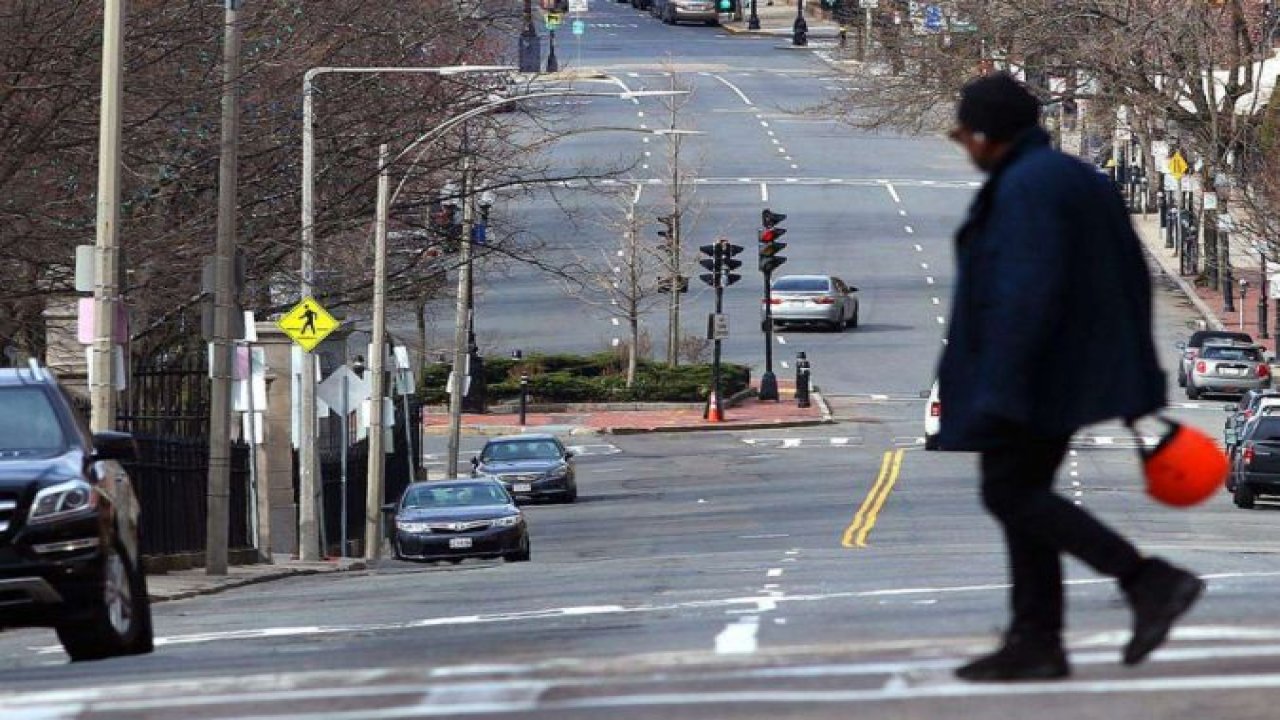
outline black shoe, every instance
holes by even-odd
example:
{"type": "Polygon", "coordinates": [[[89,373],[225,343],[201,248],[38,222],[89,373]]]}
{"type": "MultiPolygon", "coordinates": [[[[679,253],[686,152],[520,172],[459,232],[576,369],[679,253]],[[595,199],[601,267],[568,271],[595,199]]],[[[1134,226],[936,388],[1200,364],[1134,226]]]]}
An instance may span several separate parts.
{"type": "Polygon", "coordinates": [[[993,653],[976,659],[956,669],[955,674],[958,678],[973,682],[987,682],[1059,679],[1070,675],[1070,667],[1060,639],[1055,636],[1031,636],[1010,633],[1006,638],[1003,645],[993,653]]]}
{"type": "Polygon", "coordinates": [[[1205,588],[1205,583],[1194,575],[1158,558],[1151,558],[1143,561],[1139,569],[1122,584],[1134,613],[1133,635],[1123,651],[1123,662],[1127,665],[1137,665],[1164,642],[1174,622],[1192,607],[1205,588]]]}

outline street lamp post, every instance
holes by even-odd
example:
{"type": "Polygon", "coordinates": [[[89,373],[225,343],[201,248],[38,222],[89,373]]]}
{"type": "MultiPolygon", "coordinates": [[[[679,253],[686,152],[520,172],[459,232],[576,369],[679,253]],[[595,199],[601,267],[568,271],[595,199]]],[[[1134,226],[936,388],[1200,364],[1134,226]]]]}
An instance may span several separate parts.
{"type": "MultiPolygon", "coordinates": [[[[314,293],[314,90],[316,81],[321,75],[339,73],[372,74],[395,73],[457,74],[510,70],[510,66],[449,66],[445,67],[315,67],[306,72],[303,79],[303,101],[300,271],[300,295],[307,298],[314,293]]],[[[316,394],[317,370],[315,358],[305,357],[300,369],[299,436],[299,472],[298,543],[300,561],[316,561],[320,557],[318,516],[320,488],[316,450],[316,394]]]]}
{"type": "Polygon", "coordinates": [[[760,30],[761,28],[759,17],[757,13],[757,4],[758,0],[751,0],[750,12],[748,22],[748,29],[754,31],[760,30]]]}

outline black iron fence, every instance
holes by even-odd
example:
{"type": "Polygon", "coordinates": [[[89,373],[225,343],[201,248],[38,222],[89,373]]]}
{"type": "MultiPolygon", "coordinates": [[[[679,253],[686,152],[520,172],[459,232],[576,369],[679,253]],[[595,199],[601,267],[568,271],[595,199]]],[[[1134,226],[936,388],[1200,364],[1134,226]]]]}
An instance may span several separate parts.
{"type": "MultiPolygon", "coordinates": [[[[153,556],[204,552],[206,535],[210,390],[204,348],[167,349],[133,363],[128,391],[122,394],[116,421],[119,429],[133,433],[139,447],[139,459],[126,465],[139,497],[141,508],[140,530],[143,554],[153,556]]],[[[236,550],[251,547],[250,527],[249,448],[243,444],[233,444],[231,455],[229,547],[236,550]]]]}
{"type": "MultiPolygon", "coordinates": [[[[141,507],[140,529],[142,552],[148,556],[181,554],[202,552],[205,548],[207,510],[208,438],[157,437],[141,435],[136,437],[140,452],[138,460],[126,466],[138,494],[141,507]]],[[[236,442],[232,447],[231,462],[229,547],[236,549],[250,547],[249,506],[250,501],[248,465],[249,447],[236,442]]]]}

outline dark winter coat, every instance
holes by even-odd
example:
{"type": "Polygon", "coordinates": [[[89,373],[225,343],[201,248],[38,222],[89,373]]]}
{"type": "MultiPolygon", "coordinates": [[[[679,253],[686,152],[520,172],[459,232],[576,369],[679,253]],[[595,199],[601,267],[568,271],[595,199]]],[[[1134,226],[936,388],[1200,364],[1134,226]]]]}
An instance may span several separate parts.
{"type": "Polygon", "coordinates": [[[1109,180],[1091,166],[1049,147],[1047,134],[1037,128],[1022,135],[979,192],[956,239],[958,271],[948,335],[938,374],[942,412],[939,445],[946,450],[982,450],[1009,443],[1008,423],[1018,424],[1041,436],[1065,436],[1088,424],[1112,418],[1136,418],[1152,412],[1165,403],[1165,376],[1157,362],[1152,337],[1151,283],[1147,265],[1122,199],[1109,180]]]}

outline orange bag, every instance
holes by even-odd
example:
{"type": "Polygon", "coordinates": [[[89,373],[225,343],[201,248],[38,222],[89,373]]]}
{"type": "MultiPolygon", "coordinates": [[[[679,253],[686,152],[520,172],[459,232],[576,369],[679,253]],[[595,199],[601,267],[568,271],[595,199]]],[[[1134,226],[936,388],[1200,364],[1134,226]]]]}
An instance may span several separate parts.
{"type": "Polygon", "coordinates": [[[1139,447],[1146,483],[1147,493],[1157,501],[1175,507],[1188,507],[1203,502],[1222,488],[1229,471],[1229,462],[1224,452],[1212,438],[1196,429],[1160,416],[1168,429],[1153,449],[1139,447]]]}

